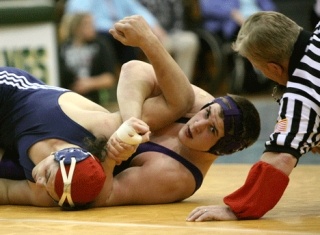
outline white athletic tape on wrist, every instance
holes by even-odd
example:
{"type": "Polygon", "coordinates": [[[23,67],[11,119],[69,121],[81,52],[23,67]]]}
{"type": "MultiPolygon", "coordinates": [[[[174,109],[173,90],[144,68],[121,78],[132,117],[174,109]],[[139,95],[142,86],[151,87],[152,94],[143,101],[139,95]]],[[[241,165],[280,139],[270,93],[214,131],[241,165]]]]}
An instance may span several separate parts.
{"type": "Polygon", "coordinates": [[[142,141],[142,136],[137,133],[134,128],[126,123],[123,123],[118,129],[116,132],[117,137],[123,142],[128,144],[135,145],[140,144],[142,141]]]}

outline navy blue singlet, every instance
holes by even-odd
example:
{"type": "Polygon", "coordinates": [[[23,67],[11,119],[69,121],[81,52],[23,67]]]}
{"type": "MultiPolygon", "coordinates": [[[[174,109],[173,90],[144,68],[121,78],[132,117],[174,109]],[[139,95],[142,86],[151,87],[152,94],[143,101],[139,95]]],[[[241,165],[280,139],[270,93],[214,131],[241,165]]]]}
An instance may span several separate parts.
{"type": "Polygon", "coordinates": [[[95,138],[91,133],[69,118],[61,109],[58,103],[59,96],[69,90],[51,86],[45,84],[26,72],[15,68],[1,67],[0,70],[0,147],[5,149],[5,157],[8,158],[8,156],[14,161],[18,161],[23,168],[27,179],[33,181],[32,174],[32,170],[34,166],[28,155],[28,149],[34,144],[42,140],[54,138],[63,140],[81,147],[85,147],[83,141],[85,137],[95,138]]]}

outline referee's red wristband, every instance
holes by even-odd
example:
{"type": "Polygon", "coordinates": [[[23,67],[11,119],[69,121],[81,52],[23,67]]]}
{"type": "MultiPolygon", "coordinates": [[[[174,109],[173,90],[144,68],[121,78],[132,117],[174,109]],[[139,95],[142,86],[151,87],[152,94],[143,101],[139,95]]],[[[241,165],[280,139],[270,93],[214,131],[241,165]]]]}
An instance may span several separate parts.
{"type": "Polygon", "coordinates": [[[244,185],[233,193],[229,195],[224,198],[224,202],[230,207],[237,217],[239,219],[257,219],[261,217],[270,210],[277,204],[286,188],[289,182],[289,177],[281,171],[275,168],[271,165],[265,162],[259,161],[252,167],[249,173],[244,185]]]}

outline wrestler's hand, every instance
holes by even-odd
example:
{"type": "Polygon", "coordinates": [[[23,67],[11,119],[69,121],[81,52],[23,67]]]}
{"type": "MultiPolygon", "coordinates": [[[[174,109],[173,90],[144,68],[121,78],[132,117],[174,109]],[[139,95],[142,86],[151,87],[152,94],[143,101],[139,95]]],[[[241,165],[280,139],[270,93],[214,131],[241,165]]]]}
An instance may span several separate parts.
{"type": "Polygon", "coordinates": [[[139,144],[149,141],[150,137],[150,131],[149,127],[146,123],[139,119],[132,117],[123,123],[113,135],[109,139],[107,145],[107,156],[112,159],[115,160],[117,165],[121,164],[122,161],[126,161],[136,150],[139,144]]]}
{"type": "Polygon", "coordinates": [[[109,31],[115,39],[119,41],[123,44],[128,46],[139,47],[141,48],[146,41],[146,39],[150,39],[150,37],[156,37],[155,35],[148,24],[144,19],[142,16],[135,15],[133,16],[125,17],[125,18],[121,20],[114,24],[114,28],[110,29],[109,31]]]}
{"type": "Polygon", "coordinates": [[[230,208],[226,206],[200,206],[202,207],[198,207],[191,212],[188,216],[186,220],[191,222],[192,221],[198,222],[207,221],[213,221],[211,220],[217,221],[236,220],[237,220],[237,218],[230,208]]]}

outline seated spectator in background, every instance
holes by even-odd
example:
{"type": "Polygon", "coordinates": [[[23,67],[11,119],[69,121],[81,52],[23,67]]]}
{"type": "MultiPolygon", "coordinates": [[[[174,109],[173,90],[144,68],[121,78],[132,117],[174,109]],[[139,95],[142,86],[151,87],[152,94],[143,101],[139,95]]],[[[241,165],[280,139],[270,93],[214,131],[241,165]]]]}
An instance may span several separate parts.
{"type": "Polygon", "coordinates": [[[209,0],[199,0],[203,24],[204,29],[208,31],[215,36],[221,45],[222,51],[227,60],[226,62],[227,72],[231,78],[230,82],[231,92],[237,94],[247,92],[259,92],[268,88],[270,81],[263,76],[259,71],[255,70],[249,61],[245,58],[241,58],[231,50],[231,42],[234,41],[241,26],[250,15],[259,11],[276,11],[276,6],[272,0],[217,0],[213,1],[209,0]]]}
{"type": "Polygon", "coordinates": [[[113,38],[109,31],[113,26],[116,22],[122,19],[127,16],[134,15],[139,15],[143,16],[151,27],[155,32],[158,30],[159,25],[157,19],[143,6],[135,0],[94,0],[96,1],[88,0],[68,0],[65,6],[65,13],[71,13],[87,11],[91,13],[94,19],[95,28],[99,35],[103,36],[107,40],[109,41],[114,50],[116,63],[121,65],[124,63],[134,59],[138,59],[137,49],[133,47],[129,47],[122,44],[118,41],[113,38]]]}
{"type": "Polygon", "coordinates": [[[59,31],[67,35],[62,35],[60,49],[59,53],[60,59],[60,74],[61,86],[72,90],[101,105],[100,94],[100,90],[111,88],[116,84],[115,73],[115,66],[112,57],[113,54],[109,53],[108,48],[104,41],[97,36],[94,26],[92,16],[88,13],[78,13],[71,15],[65,15],[61,26],[64,30],[59,31]],[[68,37],[65,39],[62,37],[68,37]]]}
{"type": "Polygon", "coordinates": [[[239,30],[241,26],[248,17],[254,13],[261,11],[276,11],[276,6],[272,0],[214,0],[216,1],[208,0],[199,0],[202,18],[203,18],[203,24],[204,28],[212,33],[220,36],[223,41],[233,41],[236,37],[239,30]]]}
{"type": "Polygon", "coordinates": [[[152,14],[156,17],[161,25],[164,29],[161,35],[157,35],[164,45],[167,50],[171,53],[178,64],[182,69],[190,81],[192,82],[193,73],[194,67],[200,44],[198,37],[195,33],[186,29],[184,19],[184,5],[182,0],[139,0],[146,8],[150,10],[152,14]]]}

